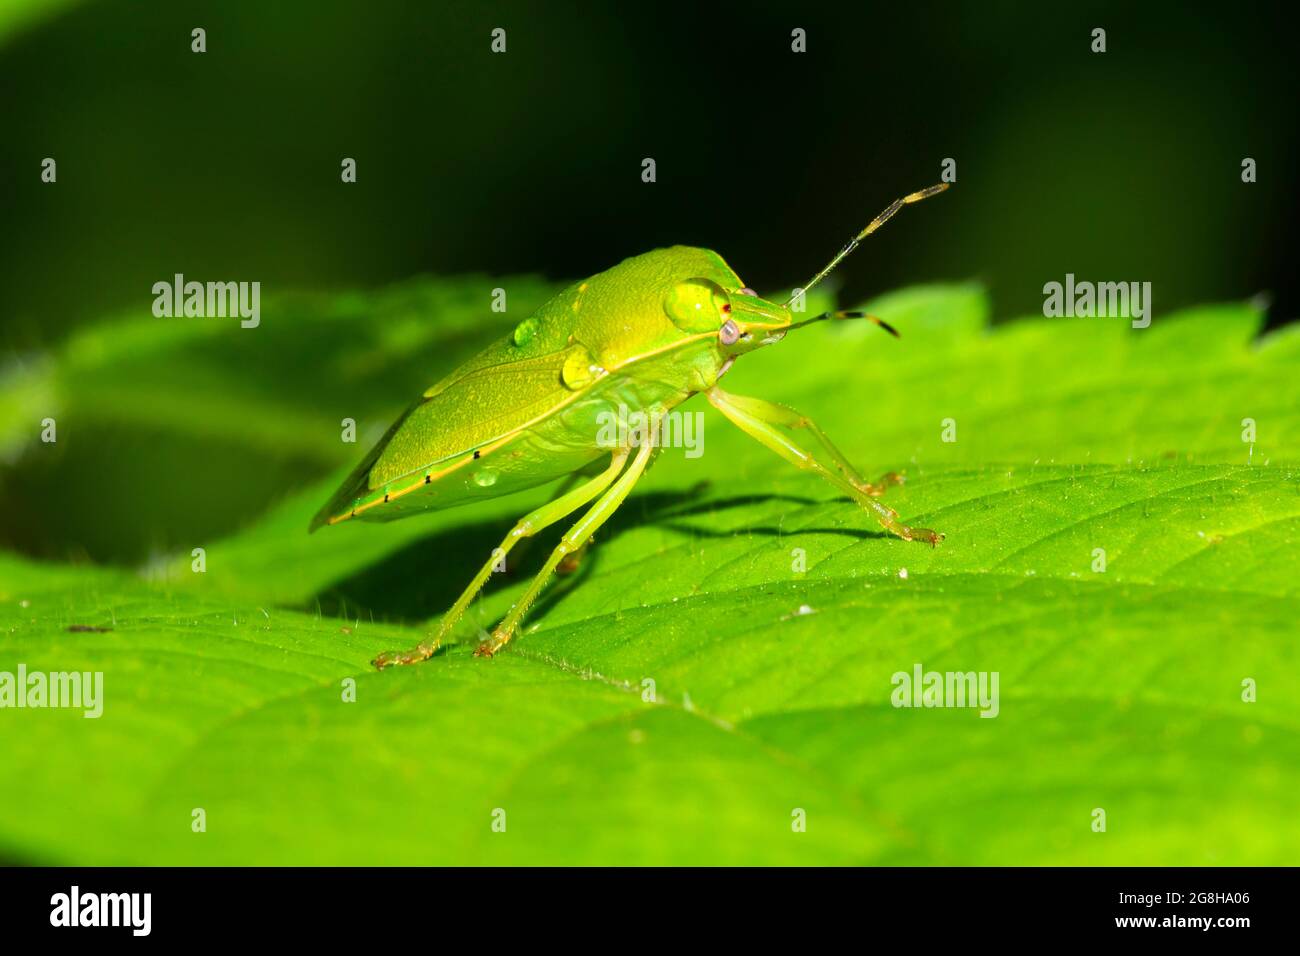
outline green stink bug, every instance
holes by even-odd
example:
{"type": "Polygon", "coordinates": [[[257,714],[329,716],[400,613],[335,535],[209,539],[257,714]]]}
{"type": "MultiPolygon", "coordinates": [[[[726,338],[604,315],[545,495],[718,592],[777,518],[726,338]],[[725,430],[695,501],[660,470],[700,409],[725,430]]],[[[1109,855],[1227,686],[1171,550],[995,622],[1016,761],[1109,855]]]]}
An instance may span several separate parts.
{"type": "MultiPolygon", "coordinates": [[[[564,478],[574,479],[556,498],[519,520],[442,619],[436,635],[408,651],[381,654],[374,665],[412,664],[432,656],[515,543],[591,504],[558,544],[528,588],[475,654],[489,657],[511,640],[523,617],[562,562],[575,555],[626,498],[656,451],[653,440],[628,441],[612,450],[597,440],[600,421],[616,409],[632,409],[652,423],[648,435],[668,411],[699,391],[733,423],[778,454],[845,492],[899,538],[938,543],[944,535],[903,524],[895,511],[876,500],[901,476],[890,473],[874,484],[865,480],[814,422],[784,405],[725,393],[716,385],[738,356],[781,340],[790,330],[830,318],[867,318],[894,332],[877,318],[859,313],[825,313],[795,324],[790,300],[782,305],[763,299],[746,286],[719,255],[703,248],[673,247],[639,255],[557,294],[513,330],[426,391],[391,427],[313,519],[310,530],[351,519],[386,520],[514,493],[564,478]],[[828,468],[779,429],[806,429],[836,467],[828,468]]],[[[861,231],[799,291],[807,292],[829,274],[858,244],[905,206],[947,189],[943,183],[896,200],[861,231]]]]}

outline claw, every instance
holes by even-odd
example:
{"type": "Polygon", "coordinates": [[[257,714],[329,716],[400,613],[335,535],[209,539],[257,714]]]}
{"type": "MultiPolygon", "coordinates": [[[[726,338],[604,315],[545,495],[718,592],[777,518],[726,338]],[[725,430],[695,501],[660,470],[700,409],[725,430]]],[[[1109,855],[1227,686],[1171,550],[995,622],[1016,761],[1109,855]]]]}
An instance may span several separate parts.
{"type": "Polygon", "coordinates": [[[474,657],[482,657],[491,658],[509,641],[510,635],[499,630],[495,630],[488,639],[480,643],[474,652],[474,657]]]}
{"type": "Polygon", "coordinates": [[[391,666],[411,665],[424,661],[433,655],[438,649],[441,641],[436,639],[431,643],[423,643],[405,652],[387,651],[380,654],[370,663],[380,671],[391,666]]]}

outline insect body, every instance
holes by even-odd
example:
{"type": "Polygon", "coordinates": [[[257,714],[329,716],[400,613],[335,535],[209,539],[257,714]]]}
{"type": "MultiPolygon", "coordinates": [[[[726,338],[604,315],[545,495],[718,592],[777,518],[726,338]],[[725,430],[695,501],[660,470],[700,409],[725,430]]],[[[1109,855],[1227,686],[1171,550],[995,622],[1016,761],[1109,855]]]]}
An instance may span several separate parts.
{"type": "MultiPolygon", "coordinates": [[[[890,531],[902,538],[937,544],[943,535],[902,524],[896,512],[877,501],[888,485],[902,480],[892,472],[876,483],[866,482],[813,421],[782,405],[726,393],[716,384],[739,356],[782,339],[792,329],[830,318],[876,318],[858,313],[828,313],[795,324],[789,303],[777,304],[754,294],[716,252],[677,246],[640,255],[562,291],[514,329],[425,392],[385,434],[312,521],[311,529],[352,519],[385,520],[505,495],[568,477],[561,494],[517,522],[440,623],[437,633],[410,651],[384,653],[373,662],[379,667],[415,663],[432,655],[516,542],[585,508],[521,598],[475,653],[488,657],[506,644],[557,567],[581,548],[627,497],[655,451],[653,441],[631,441],[612,450],[597,439],[608,416],[630,409],[650,421],[650,434],[666,412],[699,391],[734,424],[798,467],[815,473],[854,499],[890,531]],[[830,468],[786,432],[804,431],[830,461],[830,468]]],[[[865,238],[904,206],[944,190],[943,183],[893,202],[803,288],[811,289],[865,238]]]]}

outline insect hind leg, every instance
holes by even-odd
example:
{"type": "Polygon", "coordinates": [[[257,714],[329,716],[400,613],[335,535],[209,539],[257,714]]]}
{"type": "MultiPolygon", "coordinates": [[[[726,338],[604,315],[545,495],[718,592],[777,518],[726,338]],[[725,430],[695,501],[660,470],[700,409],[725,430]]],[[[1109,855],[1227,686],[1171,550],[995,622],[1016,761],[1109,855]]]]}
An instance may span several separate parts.
{"type": "Polygon", "coordinates": [[[376,668],[383,669],[390,666],[416,664],[431,657],[461,618],[494,571],[500,568],[506,556],[517,543],[562,519],[597,497],[613,483],[626,463],[629,453],[627,449],[620,449],[612,455],[610,464],[604,472],[554,499],[517,522],[499,546],[484,564],[453,606],[443,615],[436,634],[407,651],[391,651],[382,653],[371,662],[376,668]]]}
{"type": "Polygon", "coordinates": [[[486,641],[476,649],[475,656],[492,656],[512,639],[522,619],[565,557],[580,549],[597,529],[612,515],[626,498],[644,470],[655,449],[653,443],[647,442],[640,446],[630,465],[563,537],[529,587],[486,641]]]}
{"type": "Polygon", "coordinates": [[[580,567],[585,554],[590,550],[593,541],[589,540],[576,550],[565,555],[556,568],[556,574],[560,576],[570,575],[576,572],[580,567]]]}

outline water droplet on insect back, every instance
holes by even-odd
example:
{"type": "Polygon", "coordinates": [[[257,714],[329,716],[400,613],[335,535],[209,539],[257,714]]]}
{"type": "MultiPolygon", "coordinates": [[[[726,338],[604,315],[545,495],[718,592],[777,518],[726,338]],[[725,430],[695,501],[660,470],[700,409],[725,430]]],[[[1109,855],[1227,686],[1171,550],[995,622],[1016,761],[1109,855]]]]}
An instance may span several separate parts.
{"type": "Polygon", "coordinates": [[[476,484],[481,487],[490,487],[496,483],[498,476],[497,472],[491,469],[482,469],[474,473],[473,479],[476,484]]]}
{"type": "Polygon", "coordinates": [[[591,382],[597,371],[593,364],[592,357],[585,347],[579,346],[571,351],[567,357],[561,371],[561,379],[564,385],[571,390],[579,390],[591,382]]]}
{"type": "Polygon", "coordinates": [[[513,335],[514,344],[521,347],[527,344],[535,336],[538,325],[537,319],[529,318],[520,322],[514,330],[513,335]]]}

